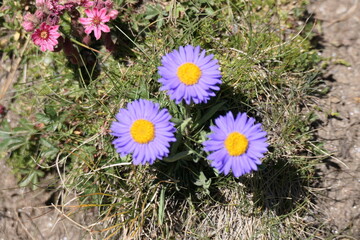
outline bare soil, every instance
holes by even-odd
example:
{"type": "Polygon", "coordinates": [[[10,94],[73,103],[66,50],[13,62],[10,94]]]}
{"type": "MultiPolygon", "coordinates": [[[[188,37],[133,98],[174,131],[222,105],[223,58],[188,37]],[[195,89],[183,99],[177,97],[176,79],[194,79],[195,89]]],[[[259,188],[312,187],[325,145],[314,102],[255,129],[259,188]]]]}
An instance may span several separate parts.
{"type": "MultiPolygon", "coordinates": [[[[342,239],[360,239],[360,0],[313,0],[308,8],[309,12],[313,13],[315,18],[322,21],[321,27],[322,45],[322,56],[331,60],[324,79],[331,88],[330,93],[324,98],[317,100],[320,110],[319,115],[322,121],[322,125],[318,132],[320,140],[325,143],[325,149],[332,155],[323,163],[319,165],[320,172],[322,179],[322,185],[317,204],[323,216],[323,224],[331,226],[330,231],[334,234],[346,237],[342,239]]],[[[0,240],[14,240],[43,239],[52,240],[89,239],[89,235],[85,234],[83,230],[67,220],[53,208],[46,207],[46,203],[51,202],[53,192],[40,187],[36,190],[17,187],[17,181],[4,161],[0,159],[0,175],[2,183],[0,189],[0,240]]],[[[85,215],[79,215],[75,221],[79,222],[86,221],[85,215]]],[[[5,117],[11,119],[10,114],[5,117]]]]}
{"type": "MultiPolygon", "coordinates": [[[[17,186],[17,180],[11,172],[11,170],[2,159],[0,162],[0,174],[2,181],[0,192],[0,240],[71,240],[90,239],[88,234],[84,230],[79,228],[68,220],[58,211],[49,205],[52,201],[54,191],[48,191],[46,186],[39,186],[35,191],[28,188],[21,188],[17,186]]],[[[90,215],[78,214],[74,219],[80,223],[85,221],[84,217],[90,215]]]]}
{"type": "Polygon", "coordinates": [[[324,98],[318,100],[318,106],[322,109],[319,115],[323,123],[318,133],[320,140],[325,143],[325,149],[332,154],[320,167],[322,178],[322,187],[325,191],[320,193],[318,205],[324,216],[324,224],[330,224],[332,233],[338,235],[346,235],[360,240],[360,0],[314,0],[309,7],[309,11],[314,14],[315,18],[321,20],[322,44],[322,56],[330,60],[330,64],[326,71],[325,81],[331,88],[330,93],[324,98]]]}

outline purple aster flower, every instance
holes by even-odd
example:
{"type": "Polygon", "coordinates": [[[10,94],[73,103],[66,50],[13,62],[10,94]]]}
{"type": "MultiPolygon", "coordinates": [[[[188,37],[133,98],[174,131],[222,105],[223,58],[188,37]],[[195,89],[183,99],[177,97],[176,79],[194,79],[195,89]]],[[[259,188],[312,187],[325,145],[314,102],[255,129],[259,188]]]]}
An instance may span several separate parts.
{"type": "Polygon", "coordinates": [[[117,152],[123,156],[132,153],[133,155],[133,164],[137,165],[146,163],[153,164],[156,159],[161,159],[168,156],[169,152],[170,142],[176,141],[174,135],[175,129],[174,124],[170,122],[171,116],[166,109],[160,110],[159,105],[148,100],[140,99],[127,104],[127,109],[120,109],[118,114],[116,116],[117,121],[114,121],[111,126],[112,134],[113,136],[117,137],[113,142],[117,152]]]}
{"type": "Polygon", "coordinates": [[[215,121],[216,125],[210,127],[212,133],[207,137],[210,139],[203,143],[205,151],[213,152],[207,158],[212,161],[211,166],[215,167],[220,172],[226,174],[230,173],[230,168],[236,178],[253,170],[257,170],[257,165],[261,164],[260,158],[264,157],[263,153],[267,152],[268,143],[266,141],[266,132],[261,129],[261,123],[255,124],[255,118],[247,117],[246,113],[239,113],[234,120],[233,113],[229,112],[224,116],[219,116],[215,121]]]}
{"type": "Polygon", "coordinates": [[[197,104],[202,102],[206,103],[210,98],[215,95],[214,91],[218,91],[220,88],[216,85],[221,83],[221,75],[219,68],[218,61],[214,59],[212,54],[205,56],[205,50],[200,51],[200,46],[195,47],[188,45],[172,52],[171,52],[162,57],[162,66],[158,67],[159,73],[161,77],[158,81],[162,84],[161,90],[166,90],[170,96],[170,98],[178,104],[184,99],[187,105],[192,101],[197,104]]]}

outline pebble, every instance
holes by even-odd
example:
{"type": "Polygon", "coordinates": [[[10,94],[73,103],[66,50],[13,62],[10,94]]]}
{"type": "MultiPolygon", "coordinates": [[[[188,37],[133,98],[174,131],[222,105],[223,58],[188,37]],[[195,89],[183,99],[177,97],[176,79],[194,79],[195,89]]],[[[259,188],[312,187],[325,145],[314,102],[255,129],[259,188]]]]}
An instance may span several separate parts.
{"type": "Polygon", "coordinates": [[[339,103],[341,100],[339,98],[335,97],[330,97],[330,102],[333,103],[339,103]]]}

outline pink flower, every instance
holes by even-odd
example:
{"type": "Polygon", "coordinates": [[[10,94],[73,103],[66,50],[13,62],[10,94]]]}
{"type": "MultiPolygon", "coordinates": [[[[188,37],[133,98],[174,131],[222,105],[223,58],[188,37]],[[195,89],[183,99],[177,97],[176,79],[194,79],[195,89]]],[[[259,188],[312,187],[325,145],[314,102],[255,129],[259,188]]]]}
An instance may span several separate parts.
{"type": "Polygon", "coordinates": [[[45,13],[44,12],[40,10],[36,10],[35,14],[34,14],[37,19],[37,21],[43,21],[41,20],[45,17],[45,13]]]}
{"type": "Polygon", "coordinates": [[[113,2],[110,0],[106,0],[104,4],[105,4],[106,7],[110,9],[113,8],[113,2]]]}
{"type": "Polygon", "coordinates": [[[35,21],[36,23],[37,19],[33,14],[29,13],[28,13],[26,14],[25,14],[23,23],[22,24],[22,25],[25,30],[25,31],[30,32],[34,30],[36,26],[35,21]]]}
{"type": "Polygon", "coordinates": [[[118,11],[116,10],[112,10],[110,11],[109,11],[108,15],[112,20],[116,19],[117,15],[118,15],[118,11]]]}
{"type": "Polygon", "coordinates": [[[54,51],[54,46],[58,45],[58,40],[56,39],[60,37],[60,34],[58,33],[59,25],[53,26],[47,25],[44,21],[37,30],[32,34],[32,39],[35,44],[36,45],[40,46],[40,50],[43,51],[49,50],[50,51],[54,51]]]}
{"type": "Polygon", "coordinates": [[[36,6],[38,7],[42,7],[46,4],[45,1],[46,0],[36,0],[36,6]]]}
{"type": "Polygon", "coordinates": [[[53,13],[57,15],[62,15],[66,8],[65,6],[58,3],[58,0],[49,0],[47,3],[47,8],[53,13]]]}
{"type": "Polygon", "coordinates": [[[87,0],[79,0],[79,5],[84,7],[87,8],[88,8],[94,5],[94,2],[87,0]]]}
{"type": "Polygon", "coordinates": [[[52,13],[48,15],[46,21],[48,24],[49,25],[54,26],[59,24],[60,18],[58,14],[56,13],[52,13]]]}
{"type": "Polygon", "coordinates": [[[86,9],[85,12],[88,17],[89,18],[79,18],[79,22],[85,26],[85,34],[90,34],[93,30],[94,32],[95,38],[98,40],[101,36],[101,32],[110,32],[110,28],[107,25],[103,24],[107,22],[111,19],[109,15],[107,15],[107,9],[103,8],[99,10],[96,8],[92,8],[94,9],[86,9]]]}
{"type": "Polygon", "coordinates": [[[34,23],[30,21],[25,21],[22,23],[22,27],[26,30],[24,31],[31,32],[35,29],[34,23]]]}

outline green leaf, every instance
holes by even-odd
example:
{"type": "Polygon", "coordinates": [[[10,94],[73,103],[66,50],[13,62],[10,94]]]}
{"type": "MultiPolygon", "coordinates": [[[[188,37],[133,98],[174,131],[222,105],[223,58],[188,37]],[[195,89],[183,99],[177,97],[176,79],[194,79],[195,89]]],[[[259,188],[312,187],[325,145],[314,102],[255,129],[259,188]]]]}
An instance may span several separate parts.
{"type": "Polygon", "coordinates": [[[50,105],[46,105],[48,106],[45,106],[45,111],[46,115],[50,117],[50,118],[54,120],[55,118],[56,120],[57,114],[57,113],[54,107],[50,105]]]}
{"type": "Polygon", "coordinates": [[[160,227],[163,224],[165,208],[165,192],[166,188],[164,187],[161,188],[161,189],[159,205],[158,214],[158,220],[160,227]]]}
{"type": "Polygon", "coordinates": [[[184,121],[178,118],[174,118],[174,117],[170,120],[177,125],[179,125],[184,121]]]}
{"type": "Polygon", "coordinates": [[[26,131],[28,135],[29,134],[36,132],[37,131],[33,128],[33,124],[29,123],[25,118],[21,118],[19,121],[19,127],[15,127],[13,130],[13,132],[22,132],[23,135],[26,131]]]}
{"type": "Polygon", "coordinates": [[[0,133],[0,137],[4,136],[5,135],[9,135],[11,130],[10,124],[6,121],[3,121],[1,124],[0,133]]]}
{"type": "Polygon", "coordinates": [[[183,133],[185,130],[188,124],[189,124],[192,119],[190,116],[189,118],[185,119],[181,125],[180,126],[180,131],[183,133]]]}
{"type": "Polygon", "coordinates": [[[217,104],[210,108],[200,119],[200,120],[195,123],[195,128],[199,127],[200,126],[201,126],[213,116],[225,103],[226,102],[221,102],[217,104]]]}
{"type": "Polygon", "coordinates": [[[39,170],[33,170],[24,180],[19,183],[20,188],[21,187],[25,187],[31,184],[33,185],[33,189],[34,189],[38,186],[35,185],[39,182],[39,177],[42,177],[46,174],[43,171],[39,170]]]}
{"type": "Polygon", "coordinates": [[[186,157],[190,155],[189,151],[184,151],[179,153],[178,153],[170,157],[162,159],[164,160],[162,161],[169,162],[174,162],[186,157]]]}
{"type": "Polygon", "coordinates": [[[205,192],[209,193],[208,188],[209,190],[209,188],[211,184],[211,179],[207,179],[204,173],[201,171],[199,175],[197,180],[193,183],[196,185],[200,187],[202,187],[206,190],[208,191],[205,192]]]}
{"type": "Polygon", "coordinates": [[[44,138],[42,138],[40,139],[41,149],[41,157],[48,159],[54,159],[58,153],[59,151],[59,149],[57,148],[44,138]]]}
{"type": "Polygon", "coordinates": [[[27,186],[34,181],[35,178],[36,180],[37,175],[36,177],[36,172],[34,171],[30,173],[24,180],[19,183],[20,188],[21,187],[25,187],[27,186]]]}
{"type": "Polygon", "coordinates": [[[37,113],[35,116],[37,121],[38,121],[45,124],[49,124],[51,120],[47,115],[41,113],[37,113]]]}
{"type": "Polygon", "coordinates": [[[156,7],[150,5],[150,6],[147,7],[145,14],[146,15],[145,18],[146,19],[150,20],[151,19],[159,15],[162,15],[162,10],[160,5],[156,5],[156,7]]]}
{"type": "Polygon", "coordinates": [[[9,138],[3,139],[0,143],[0,151],[6,151],[10,152],[15,150],[19,148],[27,143],[27,139],[24,137],[11,137],[9,138]]]}
{"type": "Polygon", "coordinates": [[[3,137],[0,143],[0,152],[5,151],[9,150],[8,149],[9,143],[10,145],[10,140],[11,140],[10,138],[6,138],[5,140],[3,137]]]}

